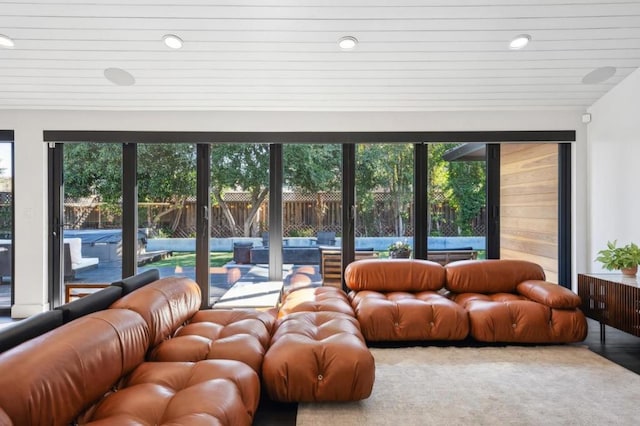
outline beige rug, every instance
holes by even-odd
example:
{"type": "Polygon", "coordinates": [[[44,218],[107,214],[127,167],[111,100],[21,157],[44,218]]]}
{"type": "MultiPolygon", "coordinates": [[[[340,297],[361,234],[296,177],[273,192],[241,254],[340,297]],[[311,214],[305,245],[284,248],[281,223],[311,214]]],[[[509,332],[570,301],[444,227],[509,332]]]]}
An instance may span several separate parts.
{"type": "Polygon", "coordinates": [[[383,349],[372,349],[376,362],[376,380],[371,398],[363,401],[350,403],[311,403],[298,405],[297,426],[330,425],[334,426],[353,425],[575,425],[640,425],[640,377],[581,346],[564,346],[464,348],[446,347],[383,349]]]}

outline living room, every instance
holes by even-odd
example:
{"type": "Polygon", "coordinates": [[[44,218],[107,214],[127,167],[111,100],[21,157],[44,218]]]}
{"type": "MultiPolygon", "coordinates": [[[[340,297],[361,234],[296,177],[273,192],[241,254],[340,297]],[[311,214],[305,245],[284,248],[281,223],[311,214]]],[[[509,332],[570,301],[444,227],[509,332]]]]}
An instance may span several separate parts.
{"type": "MultiPolygon", "coordinates": [[[[636,159],[640,153],[637,137],[640,131],[637,113],[640,109],[640,72],[636,69],[640,63],[636,45],[627,59],[621,60],[619,69],[632,68],[624,79],[585,106],[559,107],[553,104],[554,93],[547,94],[548,104],[529,104],[513,109],[504,106],[474,109],[469,106],[439,108],[430,106],[419,109],[401,108],[388,111],[379,108],[341,109],[273,108],[269,110],[238,110],[231,105],[226,108],[180,108],[172,111],[171,104],[146,108],[112,107],[91,108],[81,105],[46,104],[33,102],[5,103],[0,118],[0,129],[13,132],[14,154],[15,234],[14,261],[15,300],[10,312],[14,318],[23,318],[49,309],[50,257],[49,242],[49,147],[43,133],[48,131],[199,132],[279,132],[290,134],[312,132],[454,132],[543,131],[575,131],[575,142],[571,142],[571,254],[572,288],[576,290],[578,273],[602,272],[601,265],[593,260],[610,239],[622,242],[640,241],[640,231],[634,214],[640,206],[635,190],[636,159]]],[[[629,13],[627,18],[634,31],[638,32],[638,14],[629,13]]],[[[575,71],[576,85],[588,70],[585,66],[575,71]]],[[[632,43],[637,43],[637,34],[625,36],[632,43]]],[[[594,65],[605,66],[606,59],[594,65]]],[[[96,72],[102,73],[102,61],[96,72]]],[[[124,101],[128,94],[119,92],[124,101]]]]}

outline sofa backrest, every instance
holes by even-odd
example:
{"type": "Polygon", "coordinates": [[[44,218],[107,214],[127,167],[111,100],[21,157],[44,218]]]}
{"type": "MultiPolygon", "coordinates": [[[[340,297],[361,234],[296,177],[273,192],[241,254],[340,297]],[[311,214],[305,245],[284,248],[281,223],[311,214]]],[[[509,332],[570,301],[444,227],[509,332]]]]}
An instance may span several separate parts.
{"type": "Polygon", "coordinates": [[[53,310],[37,314],[0,329],[0,353],[8,350],[20,344],[58,327],[63,324],[63,315],[62,311],[57,311],[53,310]]]}
{"type": "Polygon", "coordinates": [[[156,281],[160,278],[159,269],[151,269],[146,271],[145,271],[127,278],[113,282],[111,285],[116,286],[122,288],[122,297],[152,282],[156,281]]]}
{"type": "Polygon", "coordinates": [[[151,283],[123,297],[114,303],[110,308],[129,309],[135,311],[143,317],[149,326],[151,344],[152,348],[169,337],[199,310],[201,302],[201,296],[200,289],[194,281],[185,277],[166,277],[151,283]]]}
{"type": "Polygon", "coordinates": [[[409,292],[430,291],[436,291],[444,287],[445,271],[440,264],[426,260],[408,259],[364,259],[353,262],[346,267],[345,274],[345,280],[347,287],[354,291],[369,290],[382,292],[403,291],[409,292]]]}
{"type": "Polygon", "coordinates": [[[24,343],[0,355],[0,390],[0,406],[15,425],[70,425],[75,418],[116,385],[121,377],[129,373],[143,361],[149,345],[148,327],[140,315],[132,311],[110,309],[85,316],[24,343]]]}
{"type": "Polygon", "coordinates": [[[545,280],[544,269],[539,265],[530,261],[506,259],[491,259],[489,260],[473,260],[453,262],[446,265],[446,289],[455,293],[482,293],[486,294],[499,293],[515,293],[517,285],[527,280],[545,280]]]}
{"type": "Polygon", "coordinates": [[[88,314],[109,308],[113,303],[121,297],[122,293],[122,288],[113,286],[113,287],[110,286],[55,308],[63,313],[63,319],[64,323],[69,322],[88,314]]]}

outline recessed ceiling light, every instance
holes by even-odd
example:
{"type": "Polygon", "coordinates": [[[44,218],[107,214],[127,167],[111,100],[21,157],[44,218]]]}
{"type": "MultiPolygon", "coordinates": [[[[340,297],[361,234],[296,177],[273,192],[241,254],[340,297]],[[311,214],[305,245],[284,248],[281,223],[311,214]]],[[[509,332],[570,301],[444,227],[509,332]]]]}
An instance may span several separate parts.
{"type": "Polygon", "coordinates": [[[355,37],[351,36],[346,36],[339,39],[338,42],[339,47],[344,50],[350,50],[354,49],[357,45],[358,41],[355,37]]]}
{"type": "Polygon", "coordinates": [[[162,39],[165,45],[170,48],[174,49],[178,49],[182,48],[183,44],[183,40],[179,37],[173,34],[165,34],[162,39]]]}
{"type": "Polygon", "coordinates": [[[0,34],[0,47],[9,48],[13,48],[15,45],[14,41],[9,37],[5,35],[0,34]]]}
{"type": "Polygon", "coordinates": [[[598,84],[604,82],[610,78],[616,73],[617,69],[611,66],[601,67],[593,70],[583,77],[582,82],[584,84],[598,84]]]}
{"type": "Polygon", "coordinates": [[[132,74],[120,68],[108,68],[104,70],[104,75],[106,79],[115,84],[121,86],[130,86],[135,84],[135,79],[132,74]]]}
{"type": "Polygon", "coordinates": [[[510,42],[509,47],[510,49],[514,50],[518,50],[523,48],[527,46],[531,39],[531,36],[527,34],[521,34],[516,37],[510,42]]]}

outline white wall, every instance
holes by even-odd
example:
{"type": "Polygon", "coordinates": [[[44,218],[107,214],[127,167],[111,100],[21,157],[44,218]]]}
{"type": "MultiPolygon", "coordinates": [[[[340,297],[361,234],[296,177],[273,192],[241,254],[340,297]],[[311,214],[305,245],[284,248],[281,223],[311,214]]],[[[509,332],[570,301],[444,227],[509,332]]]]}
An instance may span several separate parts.
{"type": "Polygon", "coordinates": [[[589,207],[588,222],[588,240],[589,262],[587,272],[602,272],[600,263],[593,262],[598,250],[605,248],[607,240],[618,240],[619,244],[625,244],[632,241],[640,245],[640,200],[639,196],[640,170],[640,70],[636,70],[593,105],[589,110],[592,115],[592,121],[588,126],[588,203],[589,207]]]}
{"type": "Polygon", "coordinates": [[[118,130],[141,131],[398,131],[426,131],[577,130],[577,141],[574,145],[574,210],[574,270],[584,270],[585,258],[584,254],[586,217],[585,184],[586,132],[580,120],[581,112],[561,111],[529,111],[507,112],[497,111],[467,112],[382,113],[280,112],[127,112],[101,111],[25,111],[3,111],[0,117],[0,129],[15,130],[15,197],[16,220],[15,226],[16,250],[15,262],[16,302],[12,310],[13,317],[24,317],[47,309],[47,191],[46,148],[42,135],[42,130],[118,130]]]}

